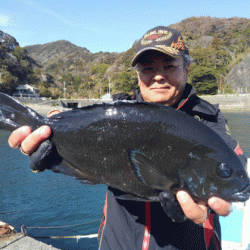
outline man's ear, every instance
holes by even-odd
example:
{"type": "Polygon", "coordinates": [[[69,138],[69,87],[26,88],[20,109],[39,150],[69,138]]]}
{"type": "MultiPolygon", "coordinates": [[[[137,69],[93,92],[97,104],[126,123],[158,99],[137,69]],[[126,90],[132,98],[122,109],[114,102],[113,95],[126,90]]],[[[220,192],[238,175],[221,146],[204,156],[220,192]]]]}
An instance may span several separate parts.
{"type": "Polygon", "coordinates": [[[188,82],[188,76],[190,64],[189,63],[185,69],[186,77],[186,82],[188,82]]]}

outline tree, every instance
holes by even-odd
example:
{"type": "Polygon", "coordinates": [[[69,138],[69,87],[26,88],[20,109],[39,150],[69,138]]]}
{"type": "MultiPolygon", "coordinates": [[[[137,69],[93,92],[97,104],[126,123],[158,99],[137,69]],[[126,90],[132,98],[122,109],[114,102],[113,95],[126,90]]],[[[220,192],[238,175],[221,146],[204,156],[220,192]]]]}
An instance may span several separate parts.
{"type": "Polygon", "coordinates": [[[93,74],[103,76],[105,73],[108,67],[111,67],[109,66],[111,65],[102,63],[98,63],[94,65],[90,68],[90,72],[93,76],[93,74]]]}
{"type": "Polygon", "coordinates": [[[12,76],[10,72],[6,71],[2,73],[0,81],[0,92],[3,92],[7,94],[11,95],[17,86],[16,83],[15,77],[12,76]]]}
{"type": "Polygon", "coordinates": [[[118,81],[118,88],[121,92],[128,93],[134,91],[137,86],[137,78],[134,72],[123,72],[118,75],[117,83],[118,81]]]}
{"type": "Polygon", "coordinates": [[[195,89],[198,94],[211,94],[213,95],[217,93],[218,89],[217,80],[212,69],[208,67],[197,67],[197,65],[194,69],[194,67],[190,68],[193,70],[190,73],[190,80],[195,89]]]}
{"type": "Polygon", "coordinates": [[[40,94],[42,97],[47,97],[47,98],[51,97],[51,92],[48,90],[49,89],[44,86],[39,86],[40,94]]]}
{"type": "Polygon", "coordinates": [[[63,95],[62,90],[61,92],[58,88],[50,87],[49,90],[51,94],[52,99],[57,99],[63,95]]]}
{"type": "Polygon", "coordinates": [[[6,54],[9,50],[7,44],[4,44],[0,45],[0,56],[1,58],[5,58],[6,54]]]}
{"type": "Polygon", "coordinates": [[[19,61],[28,59],[28,53],[26,49],[22,47],[16,47],[15,47],[13,52],[12,50],[12,53],[19,61]]]}
{"type": "Polygon", "coordinates": [[[216,36],[215,36],[212,41],[211,43],[211,47],[217,50],[219,50],[221,46],[221,40],[216,36]]]}

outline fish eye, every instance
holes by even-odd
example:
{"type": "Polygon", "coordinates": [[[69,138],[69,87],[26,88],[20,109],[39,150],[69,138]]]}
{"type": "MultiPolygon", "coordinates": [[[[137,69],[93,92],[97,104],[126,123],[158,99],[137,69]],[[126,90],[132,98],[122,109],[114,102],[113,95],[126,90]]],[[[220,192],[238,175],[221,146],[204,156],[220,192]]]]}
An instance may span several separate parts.
{"type": "Polygon", "coordinates": [[[227,164],[226,163],[222,163],[218,166],[217,171],[218,175],[222,178],[227,178],[231,177],[232,173],[233,172],[231,167],[227,164]]]}

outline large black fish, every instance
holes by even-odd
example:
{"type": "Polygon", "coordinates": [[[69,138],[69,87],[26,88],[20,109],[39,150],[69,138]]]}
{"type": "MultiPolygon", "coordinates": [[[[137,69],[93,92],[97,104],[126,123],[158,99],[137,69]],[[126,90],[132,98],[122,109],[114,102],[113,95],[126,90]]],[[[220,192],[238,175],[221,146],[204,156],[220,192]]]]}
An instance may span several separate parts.
{"type": "Polygon", "coordinates": [[[187,190],[192,197],[197,201],[207,202],[210,197],[216,196],[230,202],[245,201],[250,197],[250,181],[243,165],[233,151],[227,145],[218,134],[197,120],[182,112],[169,107],[151,103],[121,101],[93,105],[61,113],[46,119],[33,110],[21,104],[7,95],[0,93],[0,129],[12,131],[23,125],[29,125],[33,130],[45,124],[51,127],[53,132],[51,140],[62,160],[61,164],[52,169],[95,184],[106,184],[125,192],[120,198],[146,201],[160,201],[164,208],[168,211],[167,196],[169,199],[169,192],[175,194],[177,190],[182,189],[187,190]]]}

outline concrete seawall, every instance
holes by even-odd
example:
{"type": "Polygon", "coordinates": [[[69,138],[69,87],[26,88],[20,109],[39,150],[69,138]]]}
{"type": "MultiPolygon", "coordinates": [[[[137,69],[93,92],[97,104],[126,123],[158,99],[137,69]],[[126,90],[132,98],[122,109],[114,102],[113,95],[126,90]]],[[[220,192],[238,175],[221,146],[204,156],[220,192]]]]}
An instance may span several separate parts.
{"type": "MultiPolygon", "coordinates": [[[[211,103],[212,104],[219,104],[219,108],[223,111],[246,111],[250,110],[250,94],[242,94],[240,95],[223,95],[207,96],[209,95],[203,96],[199,96],[203,99],[211,103]]],[[[81,99],[71,100],[65,100],[61,99],[59,100],[55,100],[40,102],[39,103],[29,102],[29,100],[19,100],[23,103],[38,111],[41,110],[44,115],[49,111],[54,109],[67,110],[69,109],[66,107],[81,107],[92,104],[97,103],[107,102],[108,101],[96,100],[81,99]]]]}
{"type": "Polygon", "coordinates": [[[36,240],[28,236],[24,236],[24,235],[20,233],[16,233],[15,235],[9,237],[3,238],[1,238],[0,245],[0,249],[9,250],[59,250],[59,249],[52,246],[36,240]]]}
{"type": "Polygon", "coordinates": [[[213,104],[219,104],[219,106],[220,110],[225,111],[245,111],[250,110],[250,95],[248,94],[244,94],[240,95],[226,95],[206,96],[199,96],[203,99],[213,104]]]}

